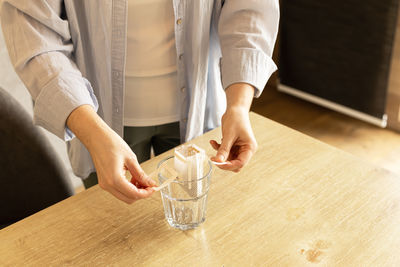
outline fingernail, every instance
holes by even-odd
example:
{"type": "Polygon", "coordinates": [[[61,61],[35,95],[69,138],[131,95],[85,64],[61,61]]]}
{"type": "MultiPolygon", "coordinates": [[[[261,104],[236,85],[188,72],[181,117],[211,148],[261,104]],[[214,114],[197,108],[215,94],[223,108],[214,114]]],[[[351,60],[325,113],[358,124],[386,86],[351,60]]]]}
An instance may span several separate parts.
{"type": "Polygon", "coordinates": [[[218,158],[220,161],[224,161],[224,156],[220,154],[219,156],[218,154],[218,158]]]}

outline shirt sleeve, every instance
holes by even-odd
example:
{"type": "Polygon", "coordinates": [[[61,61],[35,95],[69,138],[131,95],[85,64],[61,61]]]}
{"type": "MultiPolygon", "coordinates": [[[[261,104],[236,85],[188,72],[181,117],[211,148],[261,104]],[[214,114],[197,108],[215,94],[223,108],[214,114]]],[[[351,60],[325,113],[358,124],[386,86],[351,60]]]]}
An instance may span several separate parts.
{"type": "Polygon", "coordinates": [[[222,54],[221,63],[221,72],[222,84],[225,89],[230,85],[234,83],[243,82],[248,83],[255,87],[255,97],[259,97],[262,91],[271,75],[277,68],[272,59],[272,54],[278,31],[279,15],[279,5],[278,0],[225,0],[220,15],[218,25],[218,32],[220,40],[222,54]]]}
{"type": "Polygon", "coordinates": [[[1,9],[1,21],[4,37],[11,61],[18,75],[30,93],[34,101],[34,123],[48,130],[67,142],[75,136],[66,126],[66,121],[70,113],[79,106],[86,104],[91,105],[97,111],[98,103],[90,84],[81,74],[73,59],[73,53],[74,49],[69,28],[68,22],[60,17],[63,5],[63,0],[34,0],[4,0],[1,9]]]}

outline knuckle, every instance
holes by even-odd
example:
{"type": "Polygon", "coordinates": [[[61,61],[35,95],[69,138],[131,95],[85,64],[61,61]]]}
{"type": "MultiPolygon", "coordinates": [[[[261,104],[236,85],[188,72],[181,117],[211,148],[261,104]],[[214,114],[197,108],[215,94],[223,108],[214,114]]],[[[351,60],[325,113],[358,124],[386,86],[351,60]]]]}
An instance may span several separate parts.
{"type": "Polygon", "coordinates": [[[115,182],[114,179],[107,179],[105,183],[106,186],[109,187],[114,187],[115,186],[115,182]]]}
{"type": "Polygon", "coordinates": [[[226,154],[230,152],[229,151],[228,147],[224,146],[221,146],[219,150],[219,152],[226,154]]]}
{"type": "Polygon", "coordinates": [[[108,189],[107,188],[107,187],[103,181],[99,181],[99,183],[98,183],[100,188],[104,190],[108,189]]]}
{"type": "Polygon", "coordinates": [[[221,165],[217,165],[217,167],[223,170],[230,170],[231,167],[229,166],[221,165]]]}
{"type": "Polygon", "coordinates": [[[256,151],[258,150],[258,146],[259,147],[257,142],[254,142],[253,146],[253,150],[256,151]]]}
{"type": "Polygon", "coordinates": [[[224,121],[226,119],[227,115],[225,112],[222,116],[221,120],[224,121]]]}
{"type": "Polygon", "coordinates": [[[127,204],[131,204],[130,201],[131,200],[123,199],[121,200],[127,204]]]}
{"type": "Polygon", "coordinates": [[[142,181],[145,180],[146,180],[146,175],[144,171],[139,171],[138,175],[138,179],[142,181]]]}
{"type": "Polygon", "coordinates": [[[130,199],[125,202],[128,204],[132,204],[137,200],[134,199],[130,199]]]}

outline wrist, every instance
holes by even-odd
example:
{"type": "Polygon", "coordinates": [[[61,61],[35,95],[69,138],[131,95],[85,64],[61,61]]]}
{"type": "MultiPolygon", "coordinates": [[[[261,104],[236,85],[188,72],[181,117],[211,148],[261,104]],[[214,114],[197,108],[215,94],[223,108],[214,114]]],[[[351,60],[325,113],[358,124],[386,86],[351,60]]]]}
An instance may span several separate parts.
{"type": "Polygon", "coordinates": [[[67,119],[67,125],[70,129],[76,136],[85,146],[89,150],[97,143],[103,138],[109,135],[112,130],[98,115],[95,111],[92,106],[88,105],[82,105],[75,109],[71,113],[67,119]]]}
{"type": "Polygon", "coordinates": [[[245,83],[235,83],[231,85],[225,90],[227,99],[227,111],[230,110],[246,111],[247,113],[250,109],[250,108],[254,95],[255,89],[252,85],[245,83]]]}
{"type": "Polygon", "coordinates": [[[225,113],[226,114],[249,114],[249,109],[247,107],[240,105],[235,105],[231,106],[227,106],[225,113]]]}

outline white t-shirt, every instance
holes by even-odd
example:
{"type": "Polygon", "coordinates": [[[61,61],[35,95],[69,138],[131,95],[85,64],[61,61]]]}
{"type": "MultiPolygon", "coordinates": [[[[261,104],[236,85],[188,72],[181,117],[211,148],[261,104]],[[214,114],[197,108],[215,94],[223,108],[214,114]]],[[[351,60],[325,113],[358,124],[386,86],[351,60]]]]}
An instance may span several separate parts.
{"type": "Polygon", "coordinates": [[[176,49],[175,45],[174,22],[174,16],[172,0],[128,0],[128,7],[127,54],[125,72],[124,122],[124,126],[147,126],[164,124],[178,121],[180,116],[179,95],[179,90],[177,84],[176,49]]]}

